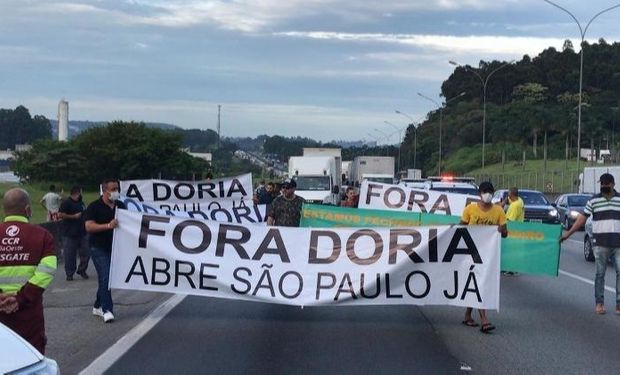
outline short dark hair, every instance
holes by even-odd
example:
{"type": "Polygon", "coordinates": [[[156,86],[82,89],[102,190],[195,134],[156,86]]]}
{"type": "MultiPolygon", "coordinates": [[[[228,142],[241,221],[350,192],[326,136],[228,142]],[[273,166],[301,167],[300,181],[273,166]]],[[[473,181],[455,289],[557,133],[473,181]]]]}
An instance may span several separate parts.
{"type": "Polygon", "coordinates": [[[78,193],[80,193],[82,189],[81,186],[77,185],[75,185],[71,188],[70,193],[72,195],[78,193]]]}
{"type": "Polygon", "coordinates": [[[495,190],[491,182],[485,181],[480,184],[478,190],[481,193],[494,193],[495,191],[495,190]]]}
{"type": "Polygon", "coordinates": [[[55,184],[51,184],[49,187],[49,190],[53,192],[57,189],[56,188],[55,184]]]}
{"type": "Polygon", "coordinates": [[[518,195],[518,189],[517,187],[513,187],[509,189],[509,193],[516,195],[518,195]]]}
{"type": "Polygon", "coordinates": [[[111,178],[107,178],[102,181],[102,189],[106,190],[107,184],[112,183],[118,183],[118,180],[116,179],[111,178]]]}
{"type": "Polygon", "coordinates": [[[599,180],[601,184],[610,184],[615,183],[613,175],[612,175],[609,173],[605,173],[600,176],[599,180]]]}

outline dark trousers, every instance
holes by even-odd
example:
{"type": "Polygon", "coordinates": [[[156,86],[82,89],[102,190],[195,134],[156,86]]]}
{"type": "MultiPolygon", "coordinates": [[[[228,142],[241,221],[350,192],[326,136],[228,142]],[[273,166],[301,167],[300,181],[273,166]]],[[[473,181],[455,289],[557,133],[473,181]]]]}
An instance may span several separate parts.
{"type": "MultiPolygon", "coordinates": [[[[39,297],[38,301],[34,301],[33,305],[23,308],[12,314],[7,314],[0,312],[0,322],[13,330],[43,354],[45,354],[45,350],[47,339],[45,333],[45,326],[42,301],[39,297]]],[[[2,348],[2,343],[0,343],[0,348],[2,348]]]]}
{"type": "Polygon", "coordinates": [[[94,265],[97,271],[98,279],[98,288],[94,308],[100,308],[105,312],[113,312],[113,304],[111,292],[108,286],[109,282],[109,277],[111,258],[111,252],[105,249],[95,247],[91,247],[91,256],[94,265]]]}
{"type": "Polygon", "coordinates": [[[86,240],[86,236],[76,237],[65,236],[63,239],[63,243],[65,270],[66,276],[72,276],[76,271],[76,256],[79,256],[79,264],[77,267],[77,272],[78,274],[86,271],[90,257],[90,251],[86,240]]]}

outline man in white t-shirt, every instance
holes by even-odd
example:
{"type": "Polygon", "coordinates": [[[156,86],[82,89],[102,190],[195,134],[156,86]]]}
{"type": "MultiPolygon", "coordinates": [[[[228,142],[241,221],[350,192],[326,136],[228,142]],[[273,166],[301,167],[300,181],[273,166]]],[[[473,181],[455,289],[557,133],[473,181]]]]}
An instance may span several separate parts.
{"type": "Polygon", "coordinates": [[[41,205],[46,209],[47,213],[47,221],[60,221],[59,213],[59,209],[61,204],[61,196],[55,192],[56,188],[53,183],[49,188],[49,192],[44,195],[40,201],[41,205]]]}

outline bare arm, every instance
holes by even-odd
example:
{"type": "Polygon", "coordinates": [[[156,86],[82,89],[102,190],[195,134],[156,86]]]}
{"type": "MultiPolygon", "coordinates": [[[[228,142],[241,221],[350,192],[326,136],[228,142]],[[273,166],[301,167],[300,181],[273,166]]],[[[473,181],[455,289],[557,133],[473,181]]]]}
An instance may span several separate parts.
{"type": "Polygon", "coordinates": [[[118,226],[118,222],[117,219],[112,219],[111,221],[107,223],[101,224],[96,223],[94,220],[87,220],[85,223],[85,228],[88,233],[96,233],[111,230],[117,226],[118,226]]]}
{"type": "Polygon", "coordinates": [[[561,237],[560,242],[561,242],[567,239],[575,232],[585,225],[586,220],[587,222],[587,217],[584,215],[580,214],[577,218],[574,223],[568,231],[561,237]]]}

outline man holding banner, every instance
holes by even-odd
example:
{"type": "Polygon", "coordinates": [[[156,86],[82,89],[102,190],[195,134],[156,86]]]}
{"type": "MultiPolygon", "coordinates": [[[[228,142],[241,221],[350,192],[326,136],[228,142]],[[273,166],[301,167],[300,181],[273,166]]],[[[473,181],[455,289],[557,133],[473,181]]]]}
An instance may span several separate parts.
{"type": "MultiPolygon", "coordinates": [[[[498,205],[492,203],[492,197],[495,190],[493,186],[490,182],[482,182],[479,186],[478,190],[481,198],[481,202],[475,202],[468,205],[463,212],[460,223],[464,225],[496,225],[503,238],[507,237],[506,217],[502,208],[498,205]]],[[[480,321],[481,326],[480,331],[484,333],[488,333],[496,328],[488,319],[484,309],[479,309],[480,321]]],[[[479,325],[472,318],[473,308],[469,307],[466,310],[464,319],[462,323],[467,326],[472,327],[476,327],[479,325]]]]}

